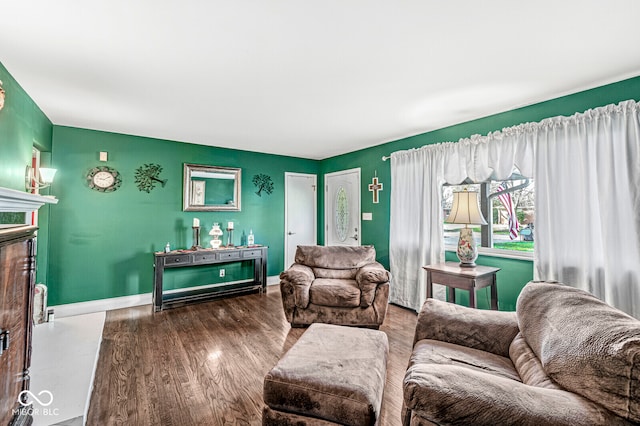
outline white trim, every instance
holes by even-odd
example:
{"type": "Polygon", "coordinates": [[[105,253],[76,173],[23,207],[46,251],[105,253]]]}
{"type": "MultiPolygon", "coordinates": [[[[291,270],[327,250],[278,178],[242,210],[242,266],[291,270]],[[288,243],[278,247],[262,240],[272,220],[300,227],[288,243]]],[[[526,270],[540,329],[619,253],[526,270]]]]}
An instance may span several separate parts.
{"type": "Polygon", "coordinates": [[[267,286],[275,285],[279,285],[280,281],[279,275],[275,275],[277,276],[271,276],[267,277],[267,286]]]}
{"type": "Polygon", "coordinates": [[[0,188],[0,212],[31,212],[36,210],[46,203],[49,204],[57,204],[58,200],[52,196],[43,196],[1,187],[0,188]]]}
{"type": "MultiPolygon", "coordinates": [[[[131,307],[146,305],[150,305],[152,301],[151,293],[144,293],[142,294],[104,299],[51,306],[47,308],[54,308],[56,317],[60,318],[91,313],[100,312],[131,307]]],[[[279,276],[267,276],[267,285],[275,285],[279,284],[279,276]]]]}
{"type": "Polygon", "coordinates": [[[151,304],[151,293],[144,293],[142,294],[103,299],[84,302],[73,303],[53,306],[47,308],[55,308],[55,317],[65,317],[105,311],[124,308],[151,304]]]}

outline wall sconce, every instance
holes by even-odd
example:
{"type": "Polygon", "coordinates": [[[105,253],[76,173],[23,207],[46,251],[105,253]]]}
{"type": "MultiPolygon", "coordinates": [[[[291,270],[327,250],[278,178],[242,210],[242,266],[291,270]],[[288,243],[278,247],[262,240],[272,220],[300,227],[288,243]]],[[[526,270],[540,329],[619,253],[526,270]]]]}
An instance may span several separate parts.
{"type": "Polygon", "coordinates": [[[35,169],[31,166],[27,166],[25,176],[25,186],[27,191],[46,188],[50,186],[54,179],[57,169],[49,168],[41,168],[35,169]]]}
{"type": "Polygon", "coordinates": [[[3,88],[2,87],[2,82],[0,79],[0,109],[1,111],[4,106],[5,100],[5,92],[3,88]]]}

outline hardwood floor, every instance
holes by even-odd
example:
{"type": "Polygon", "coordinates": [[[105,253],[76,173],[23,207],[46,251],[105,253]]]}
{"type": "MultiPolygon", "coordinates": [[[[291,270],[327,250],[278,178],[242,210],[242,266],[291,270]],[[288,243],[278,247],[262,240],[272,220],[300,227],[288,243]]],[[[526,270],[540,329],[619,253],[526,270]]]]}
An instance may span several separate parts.
{"type": "MultiPolygon", "coordinates": [[[[153,314],[150,305],[107,312],[103,338],[86,425],[261,425],[263,378],[285,351],[293,345],[306,329],[292,329],[284,318],[278,286],[271,286],[266,295],[253,294],[182,307],[153,314]]],[[[402,400],[402,382],[410,353],[416,321],[416,313],[390,304],[382,330],[388,334],[390,352],[380,425],[399,425],[402,400]]]]}

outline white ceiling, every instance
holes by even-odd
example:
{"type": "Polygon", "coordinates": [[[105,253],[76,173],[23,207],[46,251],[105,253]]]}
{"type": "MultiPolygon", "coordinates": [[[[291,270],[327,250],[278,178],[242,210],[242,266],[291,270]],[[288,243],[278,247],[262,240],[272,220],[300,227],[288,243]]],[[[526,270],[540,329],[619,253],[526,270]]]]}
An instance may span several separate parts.
{"type": "Polygon", "coordinates": [[[325,158],[624,79],[640,75],[640,0],[541,0],[527,3],[510,0],[401,0],[393,1],[369,0],[16,0],[0,2],[0,61],[55,124],[315,159],[325,158]]]}

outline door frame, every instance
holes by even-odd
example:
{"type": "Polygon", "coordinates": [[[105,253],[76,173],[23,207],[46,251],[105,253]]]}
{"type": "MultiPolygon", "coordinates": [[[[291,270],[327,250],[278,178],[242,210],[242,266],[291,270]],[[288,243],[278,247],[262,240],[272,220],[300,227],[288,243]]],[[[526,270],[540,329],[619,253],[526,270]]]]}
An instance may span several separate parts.
{"type": "Polygon", "coordinates": [[[313,225],[313,234],[314,244],[317,244],[318,235],[317,231],[318,221],[318,210],[317,206],[318,202],[317,197],[318,192],[317,187],[318,175],[312,173],[284,172],[285,192],[285,207],[284,215],[285,219],[284,224],[284,253],[283,260],[285,263],[283,271],[291,265],[286,265],[287,261],[287,253],[289,253],[289,239],[287,236],[289,219],[288,216],[288,210],[289,197],[287,191],[288,186],[287,185],[289,176],[312,177],[316,190],[315,196],[313,202],[313,210],[314,214],[313,225]]]}
{"type": "Polygon", "coordinates": [[[324,246],[328,244],[328,237],[329,232],[328,225],[328,219],[330,204],[328,198],[328,189],[327,178],[339,175],[353,173],[357,173],[358,177],[358,183],[356,186],[356,193],[358,214],[357,217],[358,246],[362,245],[361,208],[361,167],[356,167],[358,168],[347,169],[324,174],[324,227],[324,246]]]}

